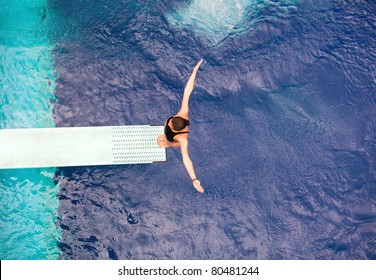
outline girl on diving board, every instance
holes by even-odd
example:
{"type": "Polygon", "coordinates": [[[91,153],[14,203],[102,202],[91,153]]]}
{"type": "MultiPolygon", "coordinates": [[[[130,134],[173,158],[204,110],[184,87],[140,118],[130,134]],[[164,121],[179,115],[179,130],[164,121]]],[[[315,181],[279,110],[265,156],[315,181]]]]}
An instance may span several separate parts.
{"type": "Polygon", "coordinates": [[[193,186],[198,192],[203,193],[204,191],[199,180],[196,177],[193,165],[188,153],[188,137],[189,129],[188,127],[190,123],[188,115],[189,109],[188,102],[189,104],[189,99],[194,87],[194,84],[197,72],[203,60],[202,58],[197,64],[194,68],[185,88],[181,107],[180,111],[176,115],[171,117],[165,122],[164,127],[164,133],[158,137],[158,145],[163,148],[172,147],[176,148],[180,147],[182,156],[183,162],[188,173],[192,181],[193,186]]]}

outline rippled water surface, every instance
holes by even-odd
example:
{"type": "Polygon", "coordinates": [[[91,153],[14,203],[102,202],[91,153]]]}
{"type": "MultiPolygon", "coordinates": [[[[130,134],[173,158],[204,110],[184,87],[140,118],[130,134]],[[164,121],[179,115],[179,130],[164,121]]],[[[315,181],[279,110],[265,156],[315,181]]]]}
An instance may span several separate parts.
{"type": "MultiPolygon", "coordinates": [[[[53,65],[54,61],[51,44],[48,38],[48,22],[46,14],[46,0],[14,1],[6,0],[1,2],[0,9],[0,129],[9,128],[51,127],[55,126],[52,114],[53,106],[50,101],[54,99],[55,78],[53,65]]],[[[54,180],[56,168],[45,168],[43,169],[6,170],[0,170],[0,259],[57,259],[61,253],[56,243],[61,240],[61,230],[56,226],[59,202],[57,198],[60,189],[54,180]]]]}
{"type": "MultiPolygon", "coordinates": [[[[35,42],[33,59],[17,59],[25,44],[9,37],[9,31],[22,32],[4,24],[0,34],[9,41],[1,46],[3,88],[0,97],[0,127],[83,126],[161,124],[179,108],[184,87],[193,67],[201,57],[205,60],[198,73],[190,104],[191,133],[189,151],[198,176],[206,191],[204,195],[198,194],[191,185],[178,150],[169,150],[167,164],[107,166],[36,170],[46,181],[35,178],[25,170],[0,171],[2,219],[1,258],[122,259],[376,259],[376,221],[375,118],[376,6],[373,1],[250,0],[134,1],[80,1],[50,0],[27,10],[39,19],[28,34],[44,42],[35,42]],[[21,255],[20,249],[37,233],[48,237],[47,246],[38,246],[38,255],[21,255]],[[26,214],[20,208],[36,214],[26,228],[14,227],[26,214]],[[5,79],[13,72],[26,77],[16,82],[5,79]],[[32,192],[22,197],[23,189],[32,192]]],[[[2,13],[18,16],[13,8],[3,9],[2,13]]]]}

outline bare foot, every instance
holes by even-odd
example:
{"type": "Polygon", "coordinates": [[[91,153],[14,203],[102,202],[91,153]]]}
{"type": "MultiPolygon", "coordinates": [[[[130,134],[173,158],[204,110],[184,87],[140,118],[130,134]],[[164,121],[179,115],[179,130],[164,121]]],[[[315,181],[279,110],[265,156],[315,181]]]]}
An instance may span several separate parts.
{"type": "Polygon", "coordinates": [[[164,135],[160,135],[157,140],[157,143],[160,148],[167,148],[168,146],[167,140],[166,140],[164,135]]]}
{"type": "Polygon", "coordinates": [[[174,148],[178,148],[180,147],[180,143],[178,142],[174,143],[170,142],[166,139],[165,135],[160,135],[157,140],[157,143],[160,148],[170,148],[170,147],[174,148]]]}

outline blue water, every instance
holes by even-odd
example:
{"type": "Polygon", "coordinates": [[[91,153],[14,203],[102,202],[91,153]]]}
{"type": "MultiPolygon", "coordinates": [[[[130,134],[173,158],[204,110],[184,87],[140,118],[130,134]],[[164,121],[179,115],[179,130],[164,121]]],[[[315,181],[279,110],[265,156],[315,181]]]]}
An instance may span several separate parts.
{"type": "MultiPolygon", "coordinates": [[[[52,126],[122,125],[162,123],[179,109],[183,89],[193,67],[201,57],[206,59],[199,71],[190,104],[191,129],[189,150],[198,176],[206,191],[204,195],[198,194],[191,185],[178,150],[169,150],[166,164],[63,168],[52,170],[53,178],[48,186],[57,191],[47,194],[48,187],[38,188],[37,196],[50,197],[38,205],[45,205],[49,201],[56,206],[57,216],[51,215],[55,228],[49,241],[54,247],[40,249],[39,258],[86,259],[376,259],[376,232],[375,65],[376,6],[373,1],[360,0],[314,1],[229,0],[155,1],[75,1],[53,0],[34,10],[49,27],[42,29],[51,51],[48,55],[54,61],[48,65],[53,95],[43,110],[32,106],[32,110],[53,120],[52,126]]],[[[12,203],[12,197],[17,197],[22,170],[7,178],[18,178],[15,183],[4,184],[4,172],[1,176],[2,237],[1,258],[38,258],[21,254],[20,249],[35,232],[44,232],[32,225],[18,230],[13,227],[18,222],[8,212],[24,215],[18,205],[27,205],[37,213],[44,213],[43,208],[35,208],[25,199],[18,204],[12,203]]],[[[40,126],[18,116],[17,122],[9,123],[7,118],[17,118],[9,113],[0,119],[0,127],[40,126]]],[[[4,105],[9,93],[3,90],[0,107],[4,105]]],[[[13,61],[12,55],[5,51],[1,58],[13,61]]],[[[31,177],[25,180],[39,187],[38,180],[31,177]]],[[[26,108],[32,101],[17,102],[26,108]]],[[[3,66],[2,75],[11,70],[3,66]]],[[[42,224],[36,216],[35,223],[42,224]]]]}
{"type": "MultiPolygon", "coordinates": [[[[46,11],[47,1],[43,0],[14,1],[6,0],[1,2],[0,9],[0,79],[1,83],[0,94],[0,129],[9,128],[54,127],[55,125],[52,115],[53,105],[50,101],[57,99],[54,95],[55,80],[53,51],[53,45],[48,36],[48,19],[46,11]]],[[[61,240],[61,231],[56,225],[59,203],[57,196],[59,192],[58,182],[54,180],[56,168],[45,168],[41,169],[7,170],[0,170],[0,259],[57,259],[61,253],[56,244],[61,240]]]]}

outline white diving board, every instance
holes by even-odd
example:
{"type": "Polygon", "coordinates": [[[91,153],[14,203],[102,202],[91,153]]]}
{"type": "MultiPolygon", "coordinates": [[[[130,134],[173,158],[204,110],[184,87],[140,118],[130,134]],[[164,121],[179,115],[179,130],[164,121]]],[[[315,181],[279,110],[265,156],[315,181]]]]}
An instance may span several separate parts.
{"type": "Polygon", "coordinates": [[[166,149],[158,147],[157,140],[158,136],[163,133],[163,126],[155,126],[143,125],[141,126],[112,126],[90,127],[42,128],[14,129],[0,129],[0,169],[27,168],[54,167],[81,166],[104,165],[133,164],[140,164],[166,161],[166,149]]]}

